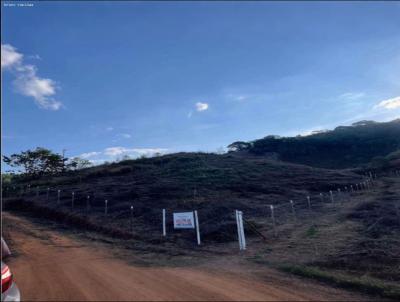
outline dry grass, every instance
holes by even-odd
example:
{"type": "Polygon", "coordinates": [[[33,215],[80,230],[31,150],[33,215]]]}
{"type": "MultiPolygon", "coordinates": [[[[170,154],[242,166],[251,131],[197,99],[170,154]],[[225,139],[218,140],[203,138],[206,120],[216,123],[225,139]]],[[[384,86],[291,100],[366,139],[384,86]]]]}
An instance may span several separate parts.
{"type": "MultiPolygon", "coordinates": [[[[355,280],[369,278],[387,284],[400,281],[400,210],[399,206],[400,178],[388,177],[380,179],[373,191],[356,193],[344,196],[333,205],[325,195],[323,203],[319,198],[318,193],[361,182],[362,177],[351,171],[337,171],[317,169],[258,158],[243,158],[231,155],[221,156],[202,154],[183,154],[120,163],[86,170],[79,175],[75,174],[49,179],[40,179],[35,183],[45,187],[51,184],[52,192],[47,202],[44,190],[38,199],[28,195],[21,199],[9,199],[5,205],[15,210],[33,210],[36,216],[57,219],[78,228],[90,230],[113,236],[115,240],[122,238],[130,239],[117,242],[129,249],[139,250],[152,259],[161,254],[169,259],[188,257],[205,259],[238,252],[234,210],[239,209],[244,212],[244,216],[265,238],[260,236],[245,226],[248,245],[245,257],[258,263],[275,266],[312,268],[329,276],[332,272],[349,276],[355,280]],[[171,211],[183,211],[197,209],[199,213],[203,246],[196,247],[194,231],[173,231],[171,211]],[[161,237],[161,212],[163,208],[167,208],[167,221],[168,235],[165,239],[161,237]],[[278,237],[274,235],[268,204],[275,204],[276,229],[278,237]],[[130,229],[129,208],[132,203],[134,207],[133,235],[130,229]],[[104,218],[103,207],[105,198],[109,200],[109,216],[104,218]],[[87,214],[85,210],[87,194],[91,196],[91,210],[87,214]],[[60,206],[56,201],[56,189],[62,189],[60,206]],[[312,210],[308,209],[306,199],[307,194],[311,194],[312,210]],[[295,201],[295,216],[294,218],[289,202],[290,198],[295,201]],[[71,209],[71,191],[75,192],[75,208],[71,209]]],[[[339,280],[333,284],[346,285],[339,280]]]]}

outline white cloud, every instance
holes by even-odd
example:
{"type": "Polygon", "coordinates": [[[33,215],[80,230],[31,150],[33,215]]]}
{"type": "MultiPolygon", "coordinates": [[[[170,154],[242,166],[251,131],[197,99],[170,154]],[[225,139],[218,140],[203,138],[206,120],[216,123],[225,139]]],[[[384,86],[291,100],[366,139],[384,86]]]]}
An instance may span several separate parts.
{"type": "Polygon", "coordinates": [[[97,151],[84,153],[77,156],[88,160],[94,164],[100,164],[106,162],[106,161],[111,162],[120,160],[124,156],[128,156],[131,158],[137,158],[144,155],[144,156],[149,157],[153,156],[157,154],[166,154],[169,150],[165,148],[129,148],[119,146],[106,148],[102,151],[97,151]]]}
{"type": "Polygon", "coordinates": [[[97,152],[96,151],[92,152],[84,153],[78,156],[82,158],[84,159],[88,159],[96,156],[101,154],[101,152],[97,152]]]}
{"type": "Polygon", "coordinates": [[[1,68],[3,69],[12,67],[13,65],[17,65],[21,63],[23,56],[20,52],[19,54],[14,47],[8,44],[2,44],[1,47],[1,68]]]}
{"type": "Polygon", "coordinates": [[[149,156],[155,155],[157,153],[164,153],[168,151],[168,149],[162,148],[135,148],[115,147],[109,147],[104,150],[103,154],[107,156],[114,157],[123,155],[136,156],[144,155],[149,156]]]}
{"type": "Polygon", "coordinates": [[[121,155],[129,151],[129,149],[122,147],[109,147],[104,150],[104,154],[108,156],[116,156],[121,155]]]}
{"type": "Polygon", "coordinates": [[[123,133],[119,135],[122,137],[127,139],[132,137],[131,136],[131,135],[126,133],[123,133]]]}
{"type": "Polygon", "coordinates": [[[253,95],[253,96],[241,94],[236,94],[230,93],[225,96],[230,100],[236,101],[238,102],[242,102],[247,101],[251,98],[256,96],[253,95]]]}
{"type": "Polygon", "coordinates": [[[244,100],[248,99],[248,97],[243,95],[240,95],[236,97],[236,100],[239,101],[244,101],[244,100]]]}
{"type": "Polygon", "coordinates": [[[343,93],[343,94],[339,96],[339,98],[349,100],[356,100],[364,97],[367,95],[363,92],[346,92],[348,93],[343,93]]]}
{"type": "Polygon", "coordinates": [[[208,110],[209,105],[208,104],[208,103],[197,102],[195,105],[197,111],[199,112],[203,111],[208,110]]]}
{"type": "Polygon", "coordinates": [[[40,108],[51,110],[58,110],[62,107],[62,103],[53,98],[56,93],[57,88],[56,84],[52,79],[42,78],[37,75],[37,68],[33,65],[23,63],[23,55],[17,52],[15,48],[8,44],[1,45],[1,63],[2,69],[8,69],[14,73],[16,78],[13,82],[17,92],[25,96],[32,97],[40,108]]]}
{"type": "Polygon", "coordinates": [[[386,109],[391,110],[395,109],[400,108],[400,96],[389,99],[385,100],[384,100],[380,102],[376,105],[375,104],[374,108],[382,108],[386,109]]]}

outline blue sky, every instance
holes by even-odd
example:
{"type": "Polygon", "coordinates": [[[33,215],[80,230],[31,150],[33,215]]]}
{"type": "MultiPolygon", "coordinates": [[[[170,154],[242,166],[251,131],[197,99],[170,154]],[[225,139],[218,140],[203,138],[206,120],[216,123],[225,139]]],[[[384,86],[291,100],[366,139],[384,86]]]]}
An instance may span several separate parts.
{"type": "Polygon", "coordinates": [[[196,151],[215,151],[237,140],[252,140],[272,134],[281,135],[306,134],[313,130],[326,129],[364,119],[383,121],[400,117],[400,3],[392,2],[126,2],[82,2],[25,2],[33,5],[23,7],[13,6],[16,2],[2,2],[2,153],[7,154],[41,146],[57,152],[66,149],[67,156],[81,155],[96,162],[115,159],[124,155],[135,156],[157,152],[196,151]]]}

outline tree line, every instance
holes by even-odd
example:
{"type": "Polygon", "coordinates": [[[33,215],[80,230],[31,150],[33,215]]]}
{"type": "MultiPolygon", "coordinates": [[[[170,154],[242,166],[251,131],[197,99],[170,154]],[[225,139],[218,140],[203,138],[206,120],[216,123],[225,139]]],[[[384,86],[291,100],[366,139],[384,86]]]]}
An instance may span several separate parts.
{"type": "Polygon", "coordinates": [[[18,169],[16,171],[29,176],[40,176],[48,174],[59,174],[68,171],[82,169],[91,166],[91,162],[85,159],[75,157],[70,159],[60,154],[55,153],[48,149],[40,147],[35,148],[37,149],[23,151],[19,153],[15,153],[8,156],[3,155],[3,162],[9,166],[18,169]]]}

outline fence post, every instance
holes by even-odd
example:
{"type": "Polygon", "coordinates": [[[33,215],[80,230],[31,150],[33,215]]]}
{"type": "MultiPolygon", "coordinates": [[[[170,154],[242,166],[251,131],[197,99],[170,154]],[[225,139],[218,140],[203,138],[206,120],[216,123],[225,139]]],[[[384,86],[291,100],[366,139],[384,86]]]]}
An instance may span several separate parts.
{"type": "Polygon", "coordinates": [[[273,223],[273,229],[275,238],[277,235],[275,220],[274,211],[274,206],[272,205],[270,205],[271,214],[271,218],[273,223]]]}
{"type": "Polygon", "coordinates": [[[90,197],[88,194],[86,201],[86,213],[88,214],[89,213],[90,203],[90,197]]]}
{"type": "Polygon", "coordinates": [[[240,225],[239,220],[239,211],[237,210],[235,210],[235,212],[237,227],[238,237],[240,251],[241,250],[243,249],[241,233],[240,225]]]}
{"type": "Polygon", "coordinates": [[[73,209],[74,208],[74,204],[75,194],[76,193],[72,192],[71,201],[71,208],[73,209]]]}
{"type": "Polygon", "coordinates": [[[133,234],[133,205],[131,205],[130,208],[130,225],[131,231],[133,234]]]}
{"type": "Polygon", "coordinates": [[[163,224],[162,223],[163,231],[163,235],[165,238],[166,234],[166,210],[164,209],[162,210],[163,224]]]}
{"type": "Polygon", "coordinates": [[[242,249],[245,250],[246,250],[246,243],[244,231],[243,220],[243,212],[241,211],[239,211],[239,221],[241,234],[242,242],[242,249]]]}
{"type": "Polygon", "coordinates": [[[105,203],[104,214],[107,218],[108,212],[108,200],[105,200],[105,203]]]}
{"type": "Polygon", "coordinates": [[[334,200],[333,193],[330,189],[329,193],[330,193],[331,202],[334,203],[334,200]]]}
{"type": "Polygon", "coordinates": [[[57,193],[57,204],[61,203],[60,202],[60,194],[61,190],[58,190],[57,193]]]}
{"type": "Polygon", "coordinates": [[[321,202],[323,203],[324,202],[324,198],[323,193],[318,194],[320,195],[321,202]]]}
{"type": "Polygon", "coordinates": [[[311,212],[311,203],[310,196],[307,196],[308,208],[311,212]]]}
{"type": "Polygon", "coordinates": [[[342,203],[342,199],[341,190],[340,188],[337,189],[338,195],[338,200],[340,204],[342,203]]]}
{"type": "Polygon", "coordinates": [[[194,212],[195,219],[196,229],[197,240],[197,244],[199,245],[201,244],[200,233],[199,227],[198,214],[196,209],[194,212]]]}
{"type": "Polygon", "coordinates": [[[49,200],[49,193],[50,189],[48,186],[47,191],[47,198],[46,198],[48,202],[49,200]]]}
{"type": "Polygon", "coordinates": [[[240,250],[242,250],[241,238],[239,225],[238,218],[238,210],[235,210],[235,215],[237,227],[238,236],[239,246],[240,250]]]}
{"type": "Polygon", "coordinates": [[[290,200],[291,207],[294,220],[295,222],[296,220],[296,216],[295,211],[294,204],[293,200],[290,200]]]}

